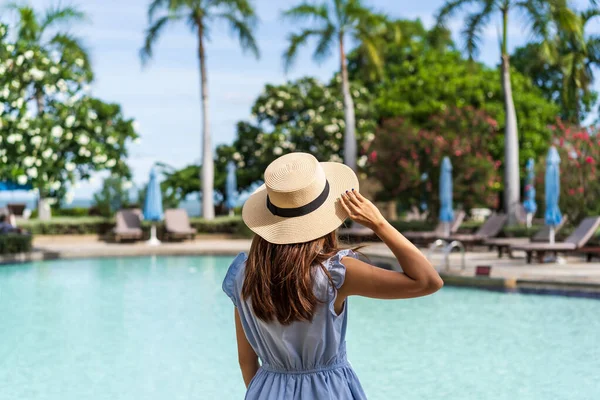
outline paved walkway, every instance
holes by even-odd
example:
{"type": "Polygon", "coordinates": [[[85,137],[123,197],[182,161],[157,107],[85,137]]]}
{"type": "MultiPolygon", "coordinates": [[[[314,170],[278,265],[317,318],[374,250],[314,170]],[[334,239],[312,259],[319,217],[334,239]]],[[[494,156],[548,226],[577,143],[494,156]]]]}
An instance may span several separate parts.
{"type": "MultiPolygon", "coordinates": [[[[586,263],[583,258],[573,257],[567,258],[564,264],[555,263],[535,264],[527,265],[524,259],[498,259],[496,253],[486,252],[467,252],[465,256],[465,269],[461,268],[462,258],[459,253],[453,253],[450,257],[450,269],[445,269],[443,257],[440,253],[434,254],[431,258],[447,284],[496,288],[501,289],[518,289],[540,291],[557,291],[576,292],[600,296],[600,263],[586,263]],[[489,277],[475,277],[476,266],[491,266],[491,273],[489,277]]],[[[130,243],[108,243],[98,240],[96,236],[37,236],[34,240],[35,252],[9,257],[0,257],[0,263],[10,263],[44,259],[162,255],[236,254],[249,249],[251,240],[243,239],[230,239],[224,236],[209,235],[199,236],[193,241],[177,243],[164,243],[159,246],[147,246],[144,242],[130,243]]],[[[381,243],[373,243],[368,245],[361,251],[377,265],[399,269],[399,266],[390,250],[381,243]]]]}

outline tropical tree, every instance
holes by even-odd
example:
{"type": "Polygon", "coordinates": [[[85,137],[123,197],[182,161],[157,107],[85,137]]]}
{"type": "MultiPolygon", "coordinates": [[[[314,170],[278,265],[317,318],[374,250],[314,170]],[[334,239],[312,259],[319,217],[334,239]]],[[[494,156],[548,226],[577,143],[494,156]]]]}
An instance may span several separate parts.
{"type": "Polygon", "coordinates": [[[529,44],[522,48],[517,49],[513,55],[515,67],[520,71],[532,77],[537,85],[553,100],[558,102],[561,106],[561,115],[563,119],[575,124],[580,124],[593,109],[599,94],[592,89],[594,78],[593,67],[600,67],[600,35],[595,34],[585,35],[586,27],[595,19],[600,18],[600,8],[592,6],[587,10],[579,13],[582,32],[584,40],[580,40],[580,35],[565,31],[559,31],[551,42],[550,51],[545,51],[544,47],[538,44],[529,44]]]}
{"type": "Polygon", "coordinates": [[[509,223],[516,224],[516,211],[520,201],[519,156],[519,143],[517,117],[513,99],[510,71],[510,64],[508,48],[508,37],[509,17],[514,12],[518,12],[524,16],[533,36],[542,42],[547,44],[553,33],[560,30],[576,32],[580,29],[578,19],[574,12],[568,8],[568,0],[448,0],[440,10],[437,16],[438,25],[442,26],[455,14],[466,6],[475,6],[479,8],[466,16],[465,26],[462,32],[465,42],[465,46],[470,58],[477,55],[485,26],[498,14],[501,18],[502,27],[500,40],[501,60],[501,78],[505,108],[505,128],[504,143],[505,147],[504,164],[505,184],[504,188],[505,208],[509,216],[509,223]]]}
{"type": "MultiPolygon", "coordinates": [[[[86,16],[79,8],[72,6],[63,6],[59,3],[47,8],[42,12],[25,3],[9,2],[5,7],[9,12],[16,15],[16,28],[17,40],[26,42],[30,45],[38,46],[47,50],[57,50],[60,58],[79,59],[79,67],[85,72],[87,81],[93,79],[88,53],[81,39],[65,30],[60,29],[85,20],[86,16]]],[[[42,89],[36,91],[35,98],[37,105],[38,113],[42,113],[44,108],[44,94],[42,89]]]]}
{"type": "Polygon", "coordinates": [[[302,3],[284,12],[283,17],[294,21],[309,22],[310,26],[297,33],[290,34],[288,38],[289,45],[283,55],[286,71],[292,66],[301,47],[307,44],[310,39],[317,39],[317,45],[313,53],[313,59],[317,62],[321,62],[331,55],[335,45],[338,46],[340,57],[340,69],[344,108],[345,131],[344,136],[344,161],[347,165],[356,170],[357,149],[355,130],[355,113],[348,74],[346,54],[346,40],[350,37],[359,45],[361,53],[367,56],[372,67],[378,69],[383,68],[383,62],[379,50],[382,44],[388,21],[382,16],[374,13],[359,0],[329,0],[319,5],[314,5],[307,3],[302,3]]]}
{"type": "Polygon", "coordinates": [[[87,88],[89,74],[82,67],[84,61],[69,53],[56,56],[34,44],[21,40],[14,42],[9,41],[7,27],[0,23],[0,179],[14,180],[23,185],[30,185],[39,192],[38,212],[41,219],[50,217],[50,205],[65,197],[70,186],[81,180],[89,179],[95,171],[107,170],[121,179],[130,177],[130,171],[125,161],[128,154],[127,144],[138,138],[133,120],[125,118],[119,105],[106,103],[89,95],[87,88]],[[40,92],[43,97],[43,108],[36,114],[33,110],[32,102],[40,92]]]}
{"type": "Polygon", "coordinates": [[[214,219],[213,191],[214,179],[214,167],[208,110],[209,104],[206,61],[205,43],[209,38],[209,30],[215,23],[222,21],[229,25],[232,34],[237,36],[243,51],[248,51],[258,58],[259,52],[253,33],[256,22],[256,18],[254,9],[248,0],[153,0],[150,5],[148,11],[149,26],[146,32],[145,44],[139,53],[144,64],[152,57],[154,45],[167,26],[172,23],[178,23],[184,21],[197,36],[199,65],[200,70],[201,110],[203,120],[202,135],[202,176],[200,180],[202,185],[202,207],[203,217],[207,219],[214,219]]]}

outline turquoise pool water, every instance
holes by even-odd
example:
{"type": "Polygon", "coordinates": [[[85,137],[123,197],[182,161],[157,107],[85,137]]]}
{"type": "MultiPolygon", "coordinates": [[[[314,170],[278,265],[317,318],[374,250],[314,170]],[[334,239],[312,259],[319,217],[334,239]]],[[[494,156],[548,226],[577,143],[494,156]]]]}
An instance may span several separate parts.
{"type": "MultiPolygon", "coordinates": [[[[245,390],[237,364],[233,322],[233,307],[219,287],[231,257],[159,257],[54,261],[0,267],[0,400],[87,400],[242,399],[245,390]]],[[[498,293],[447,287],[429,298],[389,302],[352,298],[349,305],[348,350],[350,359],[370,399],[477,400],[585,400],[598,398],[600,391],[600,300],[498,293]]]]}

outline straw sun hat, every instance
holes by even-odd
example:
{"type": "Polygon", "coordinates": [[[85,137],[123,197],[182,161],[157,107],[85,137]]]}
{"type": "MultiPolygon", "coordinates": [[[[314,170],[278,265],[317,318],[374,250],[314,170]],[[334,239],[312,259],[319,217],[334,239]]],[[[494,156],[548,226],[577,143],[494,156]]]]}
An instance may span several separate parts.
{"type": "Polygon", "coordinates": [[[267,241],[276,244],[304,243],[321,237],[337,229],[348,216],[338,200],[342,193],[353,188],[358,191],[358,180],[353,170],[344,164],[332,162],[319,162],[313,155],[305,153],[290,153],[275,160],[265,169],[264,178],[265,184],[260,187],[248,198],[243,207],[242,216],[245,223],[252,231],[267,241]]]}

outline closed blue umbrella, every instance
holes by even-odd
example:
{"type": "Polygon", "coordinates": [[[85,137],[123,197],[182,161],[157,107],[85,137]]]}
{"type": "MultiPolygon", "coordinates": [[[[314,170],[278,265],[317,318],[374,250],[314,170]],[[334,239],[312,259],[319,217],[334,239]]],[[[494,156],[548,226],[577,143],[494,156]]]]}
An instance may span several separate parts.
{"type": "Polygon", "coordinates": [[[559,208],[560,182],[560,169],[559,171],[560,158],[557,150],[554,146],[550,148],[546,161],[545,188],[545,198],[546,204],[545,219],[545,223],[551,227],[550,232],[550,242],[554,244],[554,228],[562,222],[562,215],[559,208]]]}
{"type": "Polygon", "coordinates": [[[440,205],[440,210],[439,219],[445,226],[445,233],[448,237],[450,233],[450,225],[454,218],[453,207],[452,166],[449,157],[444,157],[441,168],[439,187],[440,205]]]}
{"type": "Polygon", "coordinates": [[[527,162],[526,166],[527,176],[525,190],[525,200],[523,206],[527,214],[527,228],[531,227],[531,221],[533,216],[537,210],[537,205],[535,200],[536,192],[534,184],[535,178],[534,161],[531,157],[527,162]]]}
{"type": "MultiPolygon", "coordinates": [[[[162,196],[160,186],[154,168],[150,171],[150,177],[146,193],[144,205],[144,219],[153,222],[161,221],[163,218],[162,196]]],[[[150,245],[157,245],[161,242],[157,239],[156,232],[156,225],[152,223],[151,231],[151,235],[150,239],[147,243],[150,245]]]]}
{"type": "Polygon", "coordinates": [[[226,198],[225,207],[229,210],[230,214],[233,214],[233,210],[237,203],[237,188],[236,167],[234,162],[230,161],[227,165],[226,190],[226,198]]]}

